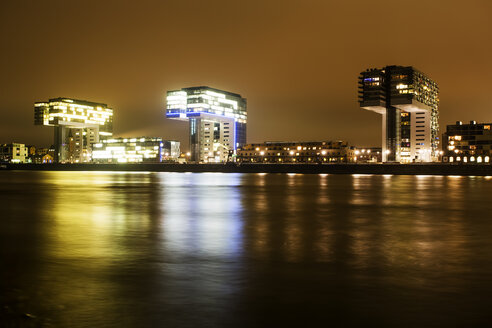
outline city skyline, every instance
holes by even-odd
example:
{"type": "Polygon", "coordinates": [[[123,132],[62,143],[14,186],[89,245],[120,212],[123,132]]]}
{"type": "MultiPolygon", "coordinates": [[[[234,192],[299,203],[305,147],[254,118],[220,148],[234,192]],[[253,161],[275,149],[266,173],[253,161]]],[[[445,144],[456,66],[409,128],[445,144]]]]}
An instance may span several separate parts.
{"type": "Polygon", "coordinates": [[[303,5],[287,1],[281,7],[271,3],[252,2],[241,6],[220,1],[207,4],[173,3],[165,4],[149,1],[137,6],[130,2],[106,3],[74,2],[69,4],[55,1],[46,4],[3,4],[0,15],[1,38],[5,51],[0,55],[2,64],[0,111],[5,119],[0,124],[0,143],[19,142],[49,146],[53,131],[32,126],[32,105],[35,101],[62,96],[108,103],[114,108],[114,136],[146,135],[181,140],[184,149],[188,148],[187,125],[165,120],[165,91],[193,85],[203,85],[239,93],[248,99],[248,143],[281,140],[312,140],[341,139],[360,146],[378,146],[381,139],[380,118],[359,108],[357,101],[357,76],[364,68],[391,65],[410,65],[425,73],[440,85],[440,136],[444,132],[443,127],[459,120],[489,122],[487,110],[492,104],[487,95],[491,68],[487,56],[492,46],[485,41],[490,39],[492,28],[487,15],[492,5],[485,1],[425,3],[419,0],[410,8],[391,2],[336,4],[315,1],[303,5]],[[378,37],[369,30],[380,31],[383,23],[370,14],[377,12],[384,16],[393,15],[395,28],[384,30],[388,42],[373,42],[378,37]],[[76,17],[84,17],[92,24],[70,24],[76,17]],[[214,22],[200,31],[205,22],[214,22]],[[186,17],[188,24],[177,24],[186,17]],[[105,21],[111,16],[111,25],[105,21]],[[64,12],[77,14],[60,15],[64,12]]]}

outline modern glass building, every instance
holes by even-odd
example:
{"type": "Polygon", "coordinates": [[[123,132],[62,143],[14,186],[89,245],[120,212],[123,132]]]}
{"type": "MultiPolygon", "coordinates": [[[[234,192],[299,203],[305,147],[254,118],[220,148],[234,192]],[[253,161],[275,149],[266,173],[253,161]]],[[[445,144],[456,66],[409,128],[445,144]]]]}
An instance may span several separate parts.
{"type": "Polygon", "coordinates": [[[181,154],[180,147],[180,143],[179,141],[171,140],[165,140],[167,141],[163,141],[163,161],[177,161],[181,154]]]}
{"type": "Polygon", "coordinates": [[[96,163],[149,163],[167,161],[176,161],[180,155],[179,150],[179,142],[175,141],[163,141],[162,138],[141,137],[137,138],[115,138],[107,139],[93,145],[92,157],[92,161],[96,163]]]}
{"type": "Polygon", "coordinates": [[[231,152],[235,156],[237,148],[246,143],[246,128],[247,118],[246,99],[237,94],[204,86],[183,88],[181,90],[167,91],[166,118],[189,121],[189,128],[191,161],[198,162],[226,162],[231,152]]]}
{"type": "Polygon", "coordinates": [[[113,111],[105,104],[67,98],[55,98],[45,102],[36,102],[34,109],[34,121],[35,125],[53,126],[54,130],[55,162],[69,162],[73,163],[84,162],[89,162],[91,158],[92,144],[98,142],[102,139],[107,138],[112,136],[113,126],[113,111]]]}
{"type": "Polygon", "coordinates": [[[439,89],[436,83],[421,72],[410,66],[388,66],[378,69],[369,69],[359,74],[359,103],[361,108],[373,111],[382,115],[382,139],[383,161],[400,162],[426,162],[437,160],[439,153],[438,149],[439,139],[438,134],[439,126],[438,122],[439,116],[439,89]]]}
{"type": "Polygon", "coordinates": [[[460,120],[453,125],[447,125],[446,131],[443,135],[443,153],[444,151],[443,161],[447,162],[476,163],[489,163],[492,156],[492,123],[477,123],[476,121],[472,121],[468,124],[463,124],[460,120]]]}

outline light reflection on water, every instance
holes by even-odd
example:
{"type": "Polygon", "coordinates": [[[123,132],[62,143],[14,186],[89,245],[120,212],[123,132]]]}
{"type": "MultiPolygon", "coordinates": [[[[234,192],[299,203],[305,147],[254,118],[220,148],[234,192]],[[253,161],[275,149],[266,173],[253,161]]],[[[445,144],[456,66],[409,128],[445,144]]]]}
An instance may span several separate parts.
{"type": "Polygon", "coordinates": [[[223,174],[195,175],[184,176],[180,174],[165,175],[158,175],[158,182],[161,186],[161,211],[164,219],[161,224],[165,248],[173,254],[190,254],[208,256],[225,256],[236,257],[240,255],[242,244],[242,223],[241,216],[242,208],[240,196],[235,190],[240,185],[240,176],[236,174],[227,175],[223,174]]]}
{"type": "Polygon", "coordinates": [[[182,326],[273,326],[343,320],[345,326],[371,323],[383,326],[420,326],[475,325],[489,322],[488,306],[492,300],[490,223],[492,182],[487,177],[267,174],[213,174],[102,172],[0,172],[0,232],[2,307],[1,320],[8,323],[25,320],[22,313],[36,314],[34,324],[42,326],[182,326]]]}

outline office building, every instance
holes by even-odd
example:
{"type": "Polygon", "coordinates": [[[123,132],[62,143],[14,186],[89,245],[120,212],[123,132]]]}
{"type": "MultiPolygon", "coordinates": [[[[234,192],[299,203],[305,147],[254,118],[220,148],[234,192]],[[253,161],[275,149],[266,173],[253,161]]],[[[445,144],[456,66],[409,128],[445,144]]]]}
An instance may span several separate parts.
{"type": "Polygon", "coordinates": [[[12,143],[10,144],[0,144],[0,162],[9,163],[26,163],[26,159],[28,158],[28,153],[29,149],[25,145],[20,143],[12,143]]]}
{"type": "Polygon", "coordinates": [[[95,163],[158,163],[164,161],[177,161],[179,154],[179,142],[175,141],[163,141],[162,138],[141,137],[137,138],[116,138],[106,139],[93,145],[92,160],[95,163]],[[169,148],[165,148],[166,143],[169,148]]]}
{"type": "Polygon", "coordinates": [[[468,124],[464,124],[459,121],[452,125],[447,125],[446,131],[443,135],[443,150],[444,154],[443,159],[444,162],[478,163],[490,163],[490,159],[492,156],[492,130],[491,132],[492,123],[477,123],[476,121],[472,121],[468,124]]]}
{"type": "Polygon", "coordinates": [[[356,159],[354,149],[348,146],[347,142],[339,141],[326,141],[324,142],[270,142],[251,144],[247,144],[237,149],[237,153],[236,162],[253,163],[339,163],[354,162],[356,159]]]}
{"type": "Polygon", "coordinates": [[[54,158],[55,162],[68,162],[72,163],[87,162],[91,161],[92,144],[98,142],[102,139],[111,137],[113,129],[113,111],[105,104],[67,98],[55,98],[45,102],[39,102],[35,103],[34,114],[34,123],[37,125],[54,126],[54,143],[55,149],[54,158]]]}
{"type": "Polygon", "coordinates": [[[180,145],[180,141],[169,140],[167,141],[163,141],[163,147],[162,151],[163,153],[163,158],[162,156],[163,161],[170,161],[174,162],[177,161],[181,154],[180,145]]]}
{"type": "Polygon", "coordinates": [[[359,101],[360,107],[378,113],[382,115],[382,152],[384,162],[426,162],[437,160],[439,153],[438,147],[439,141],[438,133],[439,127],[438,123],[439,113],[438,109],[439,101],[439,91],[437,83],[433,81],[425,75],[412,67],[394,66],[387,66],[380,69],[369,69],[360,73],[359,82],[359,101]]]}
{"type": "Polygon", "coordinates": [[[246,126],[247,120],[246,99],[237,94],[204,86],[181,89],[167,92],[166,118],[189,121],[190,148],[190,161],[195,162],[222,162],[227,161],[230,154],[235,155],[236,149],[246,143],[246,126]]]}

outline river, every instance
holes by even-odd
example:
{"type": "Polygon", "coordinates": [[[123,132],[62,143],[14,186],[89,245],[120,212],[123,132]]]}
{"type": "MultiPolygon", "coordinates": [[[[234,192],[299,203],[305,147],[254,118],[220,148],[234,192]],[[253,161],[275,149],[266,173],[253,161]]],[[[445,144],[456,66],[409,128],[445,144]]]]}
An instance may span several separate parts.
{"type": "Polygon", "coordinates": [[[484,177],[266,174],[111,172],[74,172],[0,171],[0,326],[43,327],[243,327],[323,326],[356,327],[427,327],[484,326],[492,323],[492,179],[484,177]]]}

